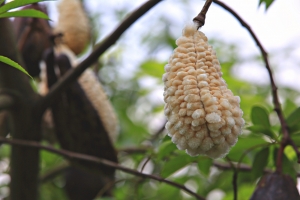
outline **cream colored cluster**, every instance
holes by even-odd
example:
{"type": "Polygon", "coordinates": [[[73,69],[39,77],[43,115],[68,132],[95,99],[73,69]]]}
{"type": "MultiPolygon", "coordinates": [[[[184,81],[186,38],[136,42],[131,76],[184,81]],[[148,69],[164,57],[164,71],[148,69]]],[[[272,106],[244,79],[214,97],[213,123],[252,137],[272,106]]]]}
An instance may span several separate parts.
{"type": "Polygon", "coordinates": [[[221,67],[214,51],[207,41],[207,37],[202,32],[198,31],[194,25],[187,25],[183,31],[183,36],[176,40],[177,47],[170,58],[169,62],[165,67],[166,72],[163,76],[163,80],[165,85],[164,94],[165,107],[164,111],[168,120],[166,127],[169,136],[172,137],[172,142],[176,144],[179,149],[184,150],[191,156],[202,155],[206,155],[212,158],[217,158],[225,156],[228,152],[231,146],[235,144],[245,122],[242,117],[243,113],[239,106],[240,100],[239,96],[234,96],[222,77],[221,67]]]}
{"type": "Polygon", "coordinates": [[[54,29],[54,33],[62,33],[63,37],[62,39],[64,44],[68,46],[76,55],[82,52],[86,46],[90,38],[90,32],[91,26],[90,28],[89,20],[84,10],[80,1],[78,0],[61,0],[58,6],[59,16],[58,23],[54,29]]]}

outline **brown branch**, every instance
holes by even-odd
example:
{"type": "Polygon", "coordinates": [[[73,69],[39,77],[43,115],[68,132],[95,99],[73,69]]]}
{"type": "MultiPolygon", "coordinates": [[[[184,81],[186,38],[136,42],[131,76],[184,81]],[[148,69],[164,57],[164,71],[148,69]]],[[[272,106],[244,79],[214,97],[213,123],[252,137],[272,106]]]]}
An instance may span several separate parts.
{"type": "Polygon", "coordinates": [[[105,159],[99,158],[97,157],[84,154],[72,152],[67,150],[61,149],[57,149],[50,146],[41,145],[39,142],[23,140],[12,139],[8,139],[1,137],[0,138],[0,142],[19,146],[23,146],[41,149],[44,150],[60,155],[71,160],[77,160],[88,161],[93,163],[105,165],[112,168],[120,170],[124,172],[138,176],[143,178],[147,178],[159,181],[170,185],[180,189],[195,197],[196,197],[196,199],[204,200],[204,198],[197,194],[192,191],[183,185],[177,183],[160,177],[155,175],[152,175],[141,173],[135,170],[122,166],[118,164],[105,159]]]}
{"type": "Polygon", "coordinates": [[[205,23],[206,14],[213,0],[206,0],[206,1],[200,13],[193,19],[194,23],[198,24],[197,25],[197,29],[198,29],[204,25],[205,23]]]}
{"type": "Polygon", "coordinates": [[[69,71],[52,87],[47,95],[38,103],[37,108],[40,115],[45,111],[47,107],[52,104],[60,93],[61,92],[66,89],[68,85],[73,82],[90,66],[97,61],[100,56],[119,39],[119,38],[129,27],[149,10],[162,0],[152,0],[150,1],[146,1],[144,4],[134,11],[120,23],[118,27],[109,35],[107,36],[105,40],[98,45],[91,54],[76,67],[69,71]]]}
{"type": "Polygon", "coordinates": [[[276,164],[276,171],[280,173],[282,172],[282,157],[284,148],[290,143],[293,147],[298,157],[298,164],[300,161],[300,155],[299,151],[297,147],[293,145],[291,143],[292,139],[290,137],[287,124],[284,118],[284,117],[279,100],[277,91],[277,87],[275,83],[270,65],[268,59],[268,55],[266,51],[257,37],[251,28],[238,14],[225,4],[224,3],[217,0],[213,0],[213,2],[220,6],[232,14],[241,24],[243,26],[247,29],[250,34],[259,48],[263,57],[264,63],[269,75],[270,80],[271,84],[274,109],[276,112],[280,122],[283,135],[283,137],[281,143],[281,147],[278,153],[276,164]]]}

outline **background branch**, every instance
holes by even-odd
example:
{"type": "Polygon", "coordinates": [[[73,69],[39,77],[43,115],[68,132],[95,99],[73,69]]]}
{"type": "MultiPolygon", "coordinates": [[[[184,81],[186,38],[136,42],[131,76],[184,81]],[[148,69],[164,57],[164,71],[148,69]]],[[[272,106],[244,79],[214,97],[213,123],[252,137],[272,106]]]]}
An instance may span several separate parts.
{"type": "Polygon", "coordinates": [[[276,171],[280,173],[282,172],[282,161],[283,151],[285,147],[289,144],[291,144],[297,154],[298,158],[298,163],[300,160],[300,154],[298,148],[294,145],[293,144],[292,140],[289,135],[288,127],[283,114],[279,100],[277,91],[277,87],[275,83],[270,65],[268,59],[268,55],[266,51],[257,37],[249,25],[233,10],[225,4],[224,3],[217,0],[213,0],[213,2],[220,6],[230,13],[240,22],[242,26],[246,28],[252,37],[259,48],[263,57],[264,63],[269,75],[270,80],[271,84],[274,109],[276,112],[278,116],[281,125],[281,129],[283,134],[283,137],[281,143],[281,147],[278,152],[276,164],[276,171]]]}
{"type": "Polygon", "coordinates": [[[136,21],[154,6],[162,0],[152,0],[147,2],[134,11],[126,18],[122,21],[119,25],[111,34],[107,36],[105,40],[99,44],[89,56],[84,60],[75,68],[73,68],[66,73],[61,79],[59,79],[57,83],[53,85],[48,94],[38,103],[37,108],[40,115],[45,111],[47,107],[53,103],[58,95],[64,90],[66,89],[68,85],[77,79],[84,71],[86,69],[98,60],[99,56],[101,56],[109,47],[113,45],[126,30],[136,21]]]}
{"type": "Polygon", "coordinates": [[[41,145],[39,142],[13,139],[9,139],[1,137],[0,138],[1,142],[19,146],[23,146],[41,149],[60,155],[72,160],[76,159],[77,160],[87,161],[91,162],[108,166],[122,171],[131,174],[144,178],[147,178],[159,181],[170,185],[180,189],[195,197],[195,198],[200,200],[204,200],[204,198],[197,194],[192,191],[183,185],[174,182],[169,180],[164,179],[158,176],[141,173],[135,170],[125,167],[122,166],[118,164],[105,159],[103,159],[93,156],[73,152],[62,149],[57,149],[50,146],[41,145]]]}

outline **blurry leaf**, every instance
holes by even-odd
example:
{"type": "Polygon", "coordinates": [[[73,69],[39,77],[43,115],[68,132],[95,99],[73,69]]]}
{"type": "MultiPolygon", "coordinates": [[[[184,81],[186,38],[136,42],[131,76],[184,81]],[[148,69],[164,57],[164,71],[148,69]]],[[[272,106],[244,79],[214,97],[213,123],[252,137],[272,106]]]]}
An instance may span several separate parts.
{"type": "Polygon", "coordinates": [[[213,160],[208,158],[202,158],[204,159],[200,159],[198,162],[198,167],[202,174],[206,176],[208,176],[210,172],[210,167],[212,166],[213,162],[213,160]]]}
{"type": "Polygon", "coordinates": [[[270,127],[270,123],[268,113],[266,109],[262,107],[258,106],[253,106],[252,109],[251,114],[251,118],[252,122],[254,125],[258,125],[268,128],[270,127]]]}
{"type": "Polygon", "coordinates": [[[290,161],[298,162],[297,161],[297,155],[292,146],[290,145],[289,145],[285,147],[284,152],[284,153],[290,161]]]}
{"type": "Polygon", "coordinates": [[[16,8],[27,5],[34,3],[36,3],[46,1],[51,1],[49,0],[15,0],[13,1],[12,1],[0,7],[0,13],[3,13],[15,8],[16,8]]]}
{"type": "Polygon", "coordinates": [[[168,161],[164,164],[161,172],[161,176],[165,178],[166,178],[180,169],[184,167],[194,160],[196,159],[186,154],[181,154],[183,155],[179,155],[175,157],[174,157],[168,161]]]}
{"type": "Polygon", "coordinates": [[[2,56],[0,56],[0,62],[2,62],[15,68],[19,70],[27,75],[32,79],[33,79],[26,70],[17,63],[10,59],[6,57],[2,56]]]}
{"type": "Polygon", "coordinates": [[[249,148],[260,145],[267,144],[268,144],[265,140],[259,137],[251,137],[247,136],[249,137],[240,137],[238,141],[235,146],[231,149],[228,155],[229,158],[233,161],[239,161],[239,160],[243,153],[249,149],[249,148]]]}
{"type": "Polygon", "coordinates": [[[0,6],[4,1],[6,0],[0,0],[0,6]]]}
{"type": "Polygon", "coordinates": [[[300,134],[294,133],[296,134],[291,135],[291,138],[296,145],[296,146],[300,146],[300,134]]]}
{"type": "MultiPolygon", "coordinates": [[[[167,141],[161,144],[159,148],[157,158],[160,160],[164,158],[165,156],[170,155],[173,151],[177,149],[176,145],[173,143],[172,142],[170,139],[169,141],[167,141]]],[[[168,135],[167,137],[169,137],[168,135]]]]}
{"type": "Polygon", "coordinates": [[[265,126],[258,125],[254,125],[247,128],[247,129],[253,132],[254,133],[261,133],[266,135],[275,140],[277,139],[275,133],[269,128],[263,127],[265,126]]]}
{"type": "Polygon", "coordinates": [[[290,131],[290,133],[292,133],[300,130],[300,107],[299,107],[293,111],[287,118],[286,121],[290,131]]]}
{"type": "Polygon", "coordinates": [[[288,98],[285,100],[284,107],[284,109],[283,109],[285,116],[286,116],[290,115],[293,111],[297,109],[297,105],[292,101],[288,98]]]}
{"type": "Polygon", "coordinates": [[[255,179],[261,177],[259,176],[263,175],[264,168],[266,167],[268,163],[269,151],[269,147],[265,147],[267,148],[264,148],[258,152],[256,154],[254,158],[253,164],[252,167],[252,172],[253,176],[255,179]]]}
{"type": "MultiPolygon", "coordinates": [[[[252,194],[255,186],[252,184],[247,184],[245,183],[241,185],[238,185],[238,199],[241,200],[248,200],[249,198],[252,194]]],[[[233,200],[234,198],[234,194],[232,189],[228,190],[230,191],[226,191],[226,196],[221,200],[233,200]]]]}
{"type": "Polygon", "coordinates": [[[141,64],[141,70],[142,75],[147,75],[155,77],[161,79],[163,74],[164,74],[164,67],[166,63],[162,63],[155,60],[148,60],[141,64]]]}
{"type": "Polygon", "coordinates": [[[9,12],[7,12],[0,14],[0,18],[11,17],[30,17],[41,18],[49,20],[49,17],[44,13],[40,11],[33,9],[28,9],[24,10],[21,10],[9,12]]]}
{"type": "Polygon", "coordinates": [[[275,0],[260,0],[259,5],[260,7],[262,3],[265,3],[266,7],[266,11],[275,0]]]}

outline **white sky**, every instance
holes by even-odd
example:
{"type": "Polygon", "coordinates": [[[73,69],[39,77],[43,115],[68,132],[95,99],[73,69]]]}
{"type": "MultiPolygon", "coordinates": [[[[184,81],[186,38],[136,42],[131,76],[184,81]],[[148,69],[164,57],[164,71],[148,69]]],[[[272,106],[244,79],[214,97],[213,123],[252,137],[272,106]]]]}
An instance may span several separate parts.
{"type": "MultiPolygon", "coordinates": [[[[226,4],[235,10],[251,27],[258,37],[267,51],[270,55],[270,62],[275,71],[275,80],[281,85],[290,86],[296,89],[300,90],[300,78],[297,77],[300,72],[300,0],[276,0],[266,12],[264,6],[258,7],[259,0],[226,0],[226,4]]],[[[164,0],[144,16],[125,33],[127,43],[121,42],[131,47],[130,56],[125,56],[126,70],[132,70],[143,60],[145,55],[140,47],[139,34],[147,32],[153,32],[153,34],[164,29],[164,24],[157,24],[157,30],[153,29],[147,31],[147,24],[151,24],[151,17],[162,15],[168,18],[172,18],[176,22],[172,34],[178,38],[184,25],[192,20],[202,8],[204,1],[198,0],[187,0],[188,6],[183,8],[179,0],[164,0]]],[[[205,33],[208,38],[217,38],[229,42],[233,42],[241,45],[242,56],[249,57],[260,54],[258,49],[247,31],[240,25],[238,21],[234,18],[226,11],[218,6],[213,4],[209,10],[206,19],[206,25],[200,30],[205,33]]],[[[103,38],[115,28],[119,20],[114,18],[110,10],[126,8],[130,11],[134,9],[144,2],[143,0],[86,0],[86,8],[93,13],[100,12],[105,29],[101,30],[103,38]]],[[[257,62],[252,62],[237,67],[236,73],[240,78],[258,83],[268,84],[269,80],[265,69],[263,63],[257,62]]],[[[164,53],[160,53],[159,58],[166,61],[170,55],[170,51],[164,53]]],[[[55,10],[51,9],[50,16],[55,21],[56,15],[55,10]]]]}

